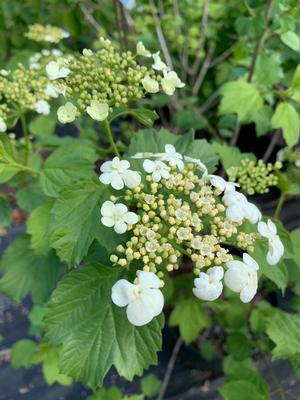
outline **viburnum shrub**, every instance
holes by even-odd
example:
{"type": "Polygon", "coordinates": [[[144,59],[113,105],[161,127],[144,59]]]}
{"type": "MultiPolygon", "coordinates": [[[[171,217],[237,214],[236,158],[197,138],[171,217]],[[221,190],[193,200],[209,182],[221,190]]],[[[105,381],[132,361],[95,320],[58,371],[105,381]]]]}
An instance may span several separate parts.
{"type": "MultiPolygon", "coordinates": [[[[238,381],[237,396],[247,386],[254,397],[263,390],[265,400],[270,392],[254,369],[251,348],[259,349],[265,356],[272,347],[273,358],[288,359],[299,368],[299,346],[285,346],[286,336],[293,343],[299,343],[299,316],[278,310],[267,301],[268,294],[278,288],[283,292],[289,283],[298,290],[298,273],[292,243],[297,243],[299,232],[290,236],[277,218],[263,215],[259,208],[243,194],[265,193],[271,185],[281,185],[282,193],[288,193],[283,176],[277,173],[282,163],[266,164],[233,149],[215,140],[212,144],[190,131],[180,135],[164,128],[157,130],[152,127],[159,115],[145,106],[151,94],[167,96],[171,112],[177,110],[176,93],[184,93],[185,84],[157,51],[151,53],[140,40],[133,51],[119,50],[112,41],[102,38],[96,41],[95,49],[84,49],[80,53],[61,47],[52,49],[47,46],[68,38],[68,33],[59,28],[34,24],[26,35],[46,47],[34,53],[24,62],[0,71],[0,181],[4,188],[0,200],[2,229],[11,225],[11,206],[18,207],[25,222],[25,231],[8,246],[2,258],[0,290],[18,302],[30,294],[34,306],[28,315],[32,323],[30,334],[38,336],[38,341],[20,340],[12,349],[12,365],[19,368],[41,363],[47,383],[70,384],[74,378],[96,390],[112,367],[129,381],[157,362],[157,354],[163,345],[161,332],[166,320],[170,327],[177,327],[186,344],[195,343],[200,334],[202,355],[208,359],[216,336],[223,338],[224,371],[230,381],[222,389],[225,393],[233,377],[238,381]],[[134,133],[127,136],[120,128],[123,117],[134,133]],[[219,160],[233,181],[227,181],[217,169],[219,160]],[[20,121],[23,138],[10,131],[20,121]]],[[[232,92],[223,89],[223,113],[236,113],[235,107],[226,106],[232,92]]],[[[238,87],[249,89],[250,84],[238,80],[238,87]]],[[[284,199],[280,199],[276,214],[280,211],[284,199]]],[[[296,151],[281,157],[296,157],[296,151]]],[[[237,111],[245,112],[242,103],[237,111]]]]}

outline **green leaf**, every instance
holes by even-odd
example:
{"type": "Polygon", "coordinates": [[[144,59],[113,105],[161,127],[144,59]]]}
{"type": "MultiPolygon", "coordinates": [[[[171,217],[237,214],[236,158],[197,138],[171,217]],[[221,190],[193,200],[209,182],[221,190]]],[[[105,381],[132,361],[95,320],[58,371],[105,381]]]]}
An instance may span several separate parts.
{"type": "Polygon", "coordinates": [[[32,134],[36,136],[52,135],[54,132],[57,122],[57,116],[53,113],[51,114],[46,116],[42,115],[40,115],[34,118],[29,124],[29,129],[32,134]]]}
{"type": "Polygon", "coordinates": [[[246,368],[241,365],[240,368],[235,369],[235,370],[232,374],[228,374],[231,381],[236,381],[245,380],[248,382],[253,384],[260,394],[265,395],[267,400],[268,398],[269,400],[269,387],[267,382],[262,378],[260,374],[252,369],[248,368],[246,368]]]}
{"type": "Polygon", "coordinates": [[[255,72],[254,79],[256,84],[263,86],[271,87],[282,80],[284,76],[283,71],[281,65],[281,58],[279,53],[275,53],[267,54],[266,53],[259,56],[255,68],[255,72]]]}
{"type": "Polygon", "coordinates": [[[271,120],[273,113],[273,111],[271,107],[267,105],[264,105],[254,117],[254,121],[256,126],[256,133],[258,137],[262,136],[269,132],[271,128],[271,120]]]}
{"type": "Polygon", "coordinates": [[[247,358],[241,361],[236,360],[232,355],[229,355],[223,358],[223,370],[226,376],[230,377],[234,377],[241,368],[249,370],[253,369],[254,367],[253,359],[251,358],[247,358]]]}
{"type": "Polygon", "coordinates": [[[300,64],[299,64],[296,69],[292,79],[291,87],[289,88],[287,92],[290,97],[294,100],[299,103],[300,101],[300,64]]]}
{"type": "Polygon", "coordinates": [[[9,204],[8,200],[4,197],[0,197],[0,226],[10,226],[12,218],[10,205],[9,204]]]}
{"type": "Polygon", "coordinates": [[[43,193],[40,184],[37,182],[31,182],[21,189],[18,190],[16,194],[17,203],[20,208],[25,211],[29,213],[39,206],[44,202],[48,200],[47,196],[43,193]]]}
{"type": "Polygon", "coordinates": [[[236,20],[234,24],[234,26],[237,32],[240,36],[246,36],[250,38],[254,39],[259,35],[262,33],[266,23],[264,18],[260,15],[258,15],[254,17],[250,16],[252,17],[239,16],[236,20]]]}
{"type": "Polygon", "coordinates": [[[281,102],[277,107],[271,121],[272,128],[281,128],[283,131],[283,135],[289,147],[294,146],[298,142],[299,136],[299,117],[297,112],[294,107],[290,104],[286,102],[281,102]]]}
{"type": "Polygon", "coordinates": [[[293,50],[297,52],[299,52],[300,48],[300,41],[298,35],[294,32],[290,30],[289,31],[282,33],[280,36],[281,41],[287,46],[293,50]]]}
{"type": "Polygon", "coordinates": [[[42,368],[44,377],[46,381],[49,386],[52,385],[57,382],[59,384],[64,386],[68,386],[72,384],[72,378],[64,374],[60,373],[59,366],[59,354],[56,348],[51,348],[49,352],[48,350],[43,361],[42,368]]]}
{"type": "Polygon", "coordinates": [[[237,360],[240,361],[250,357],[251,353],[251,344],[249,340],[244,334],[237,332],[232,332],[227,338],[227,349],[230,354],[237,360]]]}
{"type": "Polygon", "coordinates": [[[6,182],[16,175],[20,170],[20,166],[17,161],[15,149],[7,135],[3,133],[0,133],[0,183],[6,182]]]}
{"type": "Polygon", "coordinates": [[[64,190],[56,201],[51,212],[53,217],[50,226],[51,235],[50,240],[50,246],[54,248],[61,260],[66,262],[70,265],[80,262],[87,254],[88,250],[92,243],[97,238],[107,246],[112,246],[115,248],[114,241],[110,241],[113,237],[113,230],[105,227],[101,224],[100,217],[100,201],[103,191],[103,185],[94,183],[89,181],[78,183],[64,190]],[[105,231],[106,235],[102,235],[105,231]]]}
{"type": "Polygon", "coordinates": [[[31,235],[31,248],[39,255],[45,255],[49,252],[50,238],[50,231],[49,227],[50,223],[50,213],[54,202],[50,201],[43,204],[34,210],[29,217],[27,221],[27,233],[31,235]]]}
{"type": "MultiPolygon", "coordinates": [[[[139,152],[151,152],[155,153],[160,152],[165,152],[165,144],[173,144],[178,152],[191,157],[200,159],[208,168],[209,172],[213,172],[218,161],[217,157],[210,144],[205,139],[195,140],[193,132],[182,135],[175,135],[165,129],[158,131],[154,129],[146,129],[140,131],[133,136],[126,155],[131,156],[139,152]]],[[[133,166],[135,161],[131,160],[133,166]]],[[[137,161],[135,165],[139,165],[137,161]]]]}
{"type": "Polygon", "coordinates": [[[291,238],[294,251],[294,259],[299,266],[300,268],[300,228],[296,229],[291,232],[291,238]]]}
{"type": "Polygon", "coordinates": [[[261,303],[260,301],[258,308],[252,310],[250,318],[250,325],[253,332],[258,333],[263,333],[265,332],[268,325],[268,319],[273,315],[274,315],[275,310],[268,302],[264,301],[262,301],[261,303]]]}
{"type": "Polygon", "coordinates": [[[255,249],[252,256],[258,263],[260,268],[259,269],[259,274],[262,274],[275,283],[278,288],[284,291],[288,283],[288,272],[285,263],[281,260],[278,264],[274,265],[269,265],[266,260],[266,256],[268,251],[268,248],[266,243],[262,241],[255,241],[255,249]]]}
{"type": "Polygon", "coordinates": [[[88,397],[86,400],[124,400],[121,392],[117,387],[112,387],[108,388],[102,388],[96,391],[93,395],[89,396],[88,397]]]}
{"type": "Polygon", "coordinates": [[[196,339],[199,335],[203,329],[211,325],[211,321],[208,315],[203,306],[203,302],[202,302],[197,299],[193,297],[186,299],[176,301],[175,307],[170,316],[169,322],[170,326],[178,326],[181,335],[183,339],[186,343],[190,343],[196,339]]]}
{"type": "Polygon", "coordinates": [[[147,325],[141,327],[137,327],[129,323],[126,317],[125,309],[113,305],[111,298],[111,287],[121,277],[119,269],[106,267],[100,264],[73,271],[63,278],[54,292],[51,299],[48,312],[45,318],[47,337],[53,342],[63,344],[60,356],[60,366],[61,372],[85,383],[94,389],[102,384],[104,377],[113,364],[120,375],[130,380],[136,375],[141,375],[144,369],[157,362],[157,352],[161,346],[161,330],[163,323],[163,316],[157,318],[147,325]]]}
{"type": "Polygon", "coordinates": [[[41,186],[45,194],[49,196],[57,197],[60,191],[65,187],[84,179],[91,179],[95,176],[94,167],[94,163],[97,159],[97,155],[94,148],[86,145],[76,143],[63,146],[54,151],[48,158],[45,163],[43,172],[40,179],[41,186]]]}
{"type": "Polygon", "coordinates": [[[27,339],[22,339],[15,343],[12,348],[11,355],[11,366],[14,368],[18,368],[22,367],[27,368],[31,366],[32,364],[33,357],[36,351],[36,343],[31,340],[27,339]]]}
{"type": "Polygon", "coordinates": [[[206,122],[205,118],[193,111],[189,110],[178,110],[173,116],[174,124],[180,129],[184,130],[185,131],[192,129],[193,129],[197,130],[205,127],[206,126],[206,122]]]}
{"type": "Polygon", "coordinates": [[[124,107],[119,107],[113,111],[109,118],[109,122],[111,122],[116,119],[125,115],[130,115],[132,116],[138,121],[145,126],[150,128],[159,117],[156,112],[142,107],[134,109],[132,109],[124,107]]]}
{"type": "Polygon", "coordinates": [[[258,90],[252,85],[243,80],[236,80],[238,81],[229,82],[223,85],[219,93],[223,96],[220,105],[219,110],[220,114],[227,114],[236,113],[238,117],[238,121],[241,123],[253,122],[255,116],[263,106],[263,99],[260,94],[258,90]]]}
{"type": "Polygon", "coordinates": [[[229,146],[225,144],[221,144],[217,142],[212,142],[212,146],[215,151],[219,156],[222,164],[227,172],[227,170],[232,167],[236,167],[240,165],[241,160],[247,158],[247,159],[256,160],[256,158],[254,154],[250,153],[242,153],[238,148],[238,147],[233,146],[229,146]]]}
{"type": "Polygon", "coordinates": [[[218,389],[224,400],[242,400],[240,399],[247,400],[267,400],[268,398],[265,394],[260,391],[255,385],[247,380],[234,380],[224,384],[218,389]]]}
{"type": "Polygon", "coordinates": [[[61,274],[60,265],[57,258],[52,252],[46,257],[35,255],[30,248],[30,240],[28,235],[21,235],[6,249],[0,264],[0,269],[4,274],[0,281],[0,290],[15,301],[19,301],[31,292],[33,301],[40,304],[46,300],[61,274]]]}
{"type": "Polygon", "coordinates": [[[277,312],[270,318],[268,322],[267,333],[271,340],[275,343],[275,347],[272,351],[272,355],[274,359],[291,359],[295,356],[300,354],[300,315],[295,315],[283,312],[277,312]]]}
{"type": "Polygon", "coordinates": [[[131,115],[142,124],[147,127],[152,127],[154,123],[159,117],[156,112],[145,108],[138,108],[136,109],[131,109],[130,112],[131,115]]]}
{"type": "Polygon", "coordinates": [[[156,375],[152,374],[148,374],[141,379],[141,389],[144,395],[148,397],[154,397],[159,394],[161,386],[161,381],[156,375]]]}

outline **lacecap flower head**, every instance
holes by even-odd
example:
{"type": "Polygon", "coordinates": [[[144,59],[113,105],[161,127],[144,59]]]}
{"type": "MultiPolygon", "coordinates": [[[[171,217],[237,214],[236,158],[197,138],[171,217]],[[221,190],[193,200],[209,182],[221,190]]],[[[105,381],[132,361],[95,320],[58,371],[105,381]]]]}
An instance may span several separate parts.
{"type": "Polygon", "coordinates": [[[227,181],[216,175],[208,174],[207,168],[201,160],[182,154],[171,144],[166,144],[161,153],[141,152],[131,157],[135,160],[139,160],[139,171],[132,169],[130,161],[117,158],[106,162],[101,167],[100,182],[110,186],[119,193],[103,203],[101,210],[101,223],[121,235],[126,232],[130,239],[126,241],[126,245],[118,245],[115,252],[111,257],[112,264],[120,267],[137,268],[143,272],[137,271],[138,280],[133,284],[123,280],[117,282],[112,291],[113,302],[118,306],[127,307],[127,316],[130,322],[139,325],[147,323],[162,310],[162,302],[160,292],[165,274],[180,268],[183,255],[189,257],[193,265],[195,277],[193,294],[203,301],[213,301],[221,296],[225,285],[232,291],[238,293],[242,302],[250,302],[257,292],[259,266],[254,258],[249,255],[253,252],[255,242],[265,237],[269,243],[269,250],[267,257],[270,263],[276,263],[283,254],[283,247],[276,230],[271,222],[265,223],[261,221],[262,216],[258,208],[237,190],[237,184],[227,181]],[[145,286],[143,282],[145,276],[151,276],[152,286],[145,286]],[[239,249],[243,259],[232,253],[232,248],[239,249]],[[243,230],[244,221],[248,224],[247,232],[243,230]]]}

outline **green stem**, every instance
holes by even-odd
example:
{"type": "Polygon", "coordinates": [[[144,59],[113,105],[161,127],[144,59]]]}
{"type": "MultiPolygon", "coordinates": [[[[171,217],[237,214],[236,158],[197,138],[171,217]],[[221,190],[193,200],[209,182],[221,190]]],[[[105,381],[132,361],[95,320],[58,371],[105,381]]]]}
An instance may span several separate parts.
{"type": "Polygon", "coordinates": [[[102,124],[103,124],[104,131],[108,139],[112,149],[114,153],[117,157],[120,157],[120,154],[118,150],[114,141],[113,137],[108,120],[106,120],[108,119],[104,120],[102,124]]]}
{"type": "Polygon", "coordinates": [[[190,257],[190,254],[184,249],[182,247],[176,243],[172,241],[173,242],[170,242],[171,245],[182,254],[186,255],[186,256],[190,257]]]}
{"type": "Polygon", "coordinates": [[[260,343],[259,340],[254,339],[254,341],[258,349],[266,368],[269,372],[270,376],[274,383],[277,389],[280,399],[281,400],[286,400],[285,392],[284,388],[281,383],[277,376],[268,360],[268,356],[266,352],[260,347],[260,343]]]}
{"type": "Polygon", "coordinates": [[[274,213],[274,218],[278,218],[281,211],[286,198],[286,192],[281,192],[281,194],[278,201],[276,209],[274,213]]]}
{"type": "Polygon", "coordinates": [[[25,141],[25,164],[28,164],[28,161],[30,149],[30,142],[29,135],[27,127],[25,114],[21,114],[21,117],[20,117],[22,129],[23,134],[25,141]]]}
{"type": "Polygon", "coordinates": [[[38,170],[27,166],[22,164],[16,163],[9,163],[8,162],[9,166],[14,167],[22,171],[29,172],[36,175],[41,175],[41,171],[38,170]]]}

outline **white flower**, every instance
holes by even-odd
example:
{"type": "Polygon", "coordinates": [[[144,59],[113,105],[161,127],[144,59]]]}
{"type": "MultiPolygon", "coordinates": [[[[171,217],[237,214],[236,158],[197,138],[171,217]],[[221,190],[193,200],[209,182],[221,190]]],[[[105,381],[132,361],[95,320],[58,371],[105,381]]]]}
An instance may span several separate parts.
{"type": "Polygon", "coordinates": [[[174,71],[169,71],[171,72],[164,72],[164,76],[161,81],[162,88],[167,95],[173,95],[175,91],[176,88],[183,88],[185,85],[179,78],[177,75],[178,74],[174,71]]]}
{"type": "Polygon", "coordinates": [[[152,174],[152,178],[154,182],[159,182],[162,178],[167,179],[168,179],[170,175],[169,171],[170,169],[166,164],[161,161],[154,161],[146,159],[143,163],[143,167],[146,172],[152,174]]]}
{"type": "Polygon", "coordinates": [[[165,153],[161,153],[160,156],[163,161],[167,161],[171,166],[177,166],[179,170],[183,170],[184,168],[184,164],[182,155],[180,153],[176,152],[176,150],[174,146],[170,144],[166,144],[165,147],[165,153]]]}
{"type": "Polygon", "coordinates": [[[63,29],[61,34],[63,38],[69,38],[70,36],[69,32],[65,30],[64,31],[63,29]]]}
{"type": "Polygon", "coordinates": [[[58,120],[62,123],[69,123],[74,121],[76,117],[77,109],[78,108],[71,103],[72,102],[68,102],[64,105],[59,107],[59,108],[57,111],[58,120]]]}
{"type": "Polygon", "coordinates": [[[52,49],[52,55],[56,57],[60,57],[64,54],[63,53],[61,50],[57,49],[52,49]]]}
{"type": "Polygon", "coordinates": [[[236,187],[240,186],[236,183],[231,182],[227,182],[226,180],[219,176],[211,174],[212,175],[207,175],[207,178],[209,178],[212,185],[221,191],[221,192],[225,191],[225,193],[227,193],[231,191],[235,191],[235,187],[236,187]]]}
{"type": "Polygon", "coordinates": [[[131,189],[136,187],[141,183],[141,178],[138,172],[129,169],[130,163],[126,160],[121,160],[117,157],[114,157],[112,161],[108,161],[102,164],[100,170],[102,173],[99,178],[103,184],[110,184],[114,189],[119,190],[124,188],[124,185],[131,189]]]}
{"type": "Polygon", "coordinates": [[[107,118],[109,111],[109,107],[107,103],[102,103],[97,100],[91,100],[90,105],[91,106],[88,106],[86,110],[87,112],[91,117],[92,118],[97,121],[103,121],[107,118]]]}
{"type": "Polygon", "coordinates": [[[176,233],[178,238],[179,239],[183,241],[183,240],[187,240],[190,239],[191,234],[188,228],[180,227],[177,231],[176,233]]]}
{"type": "Polygon", "coordinates": [[[3,118],[1,116],[0,119],[0,132],[6,132],[7,128],[7,126],[3,118]]]}
{"type": "Polygon", "coordinates": [[[94,53],[93,52],[91,49],[84,48],[82,52],[83,55],[88,57],[93,56],[94,53]]]}
{"type": "Polygon", "coordinates": [[[5,77],[9,75],[11,71],[10,70],[2,69],[0,71],[0,75],[1,75],[5,77]]]}
{"type": "Polygon", "coordinates": [[[233,260],[226,263],[228,269],[225,274],[224,281],[228,288],[232,290],[233,292],[240,293],[240,298],[242,302],[246,303],[251,301],[255,295],[257,291],[258,282],[257,273],[259,266],[255,260],[248,254],[244,252],[243,257],[243,261],[233,260]]]}
{"type": "Polygon", "coordinates": [[[221,281],[224,275],[224,271],[222,267],[216,266],[208,269],[207,273],[201,272],[198,279],[197,277],[194,281],[195,288],[193,288],[193,292],[195,296],[202,300],[208,301],[212,301],[217,299],[221,294],[223,289],[223,285],[221,281]]]}
{"type": "Polygon", "coordinates": [[[43,49],[41,52],[41,53],[44,57],[48,57],[50,55],[50,51],[47,49],[43,49]]]}
{"type": "Polygon", "coordinates": [[[46,67],[46,71],[48,76],[50,80],[55,80],[61,78],[65,78],[70,73],[70,69],[61,65],[59,62],[54,61],[50,61],[47,65],[46,67]]]}
{"type": "Polygon", "coordinates": [[[138,219],[138,215],[133,212],[128,211],[128,209],[126,205],[119,203],[115,204],[110,201],[105,201],[101,208],[101,213],[102,217],[101,220],[102,224],[108,227],[114,227],[114,231],[119,234],[121,234],[127,231],[127,224],[133,225],[137,223],[138,219]]]}
{"type": "Polygon", "coordinates": [[[50,106],[48,102],[44,100],[40,100],[36,102],[34,106],[35,109],[38,114],[49,115],[50,111],[50,106]]]}
{"type": "Polygon", "coordinates": [[[54,98],[58,98],[61,91],[58,88],[51,84],[47,84],[46,88],[44,90],[45,95],[54,98]]]}
{"type": "Polygon", "coordinates": [[[129,322],[137,326],[141,326],[147,324],[155,317],[161,313],[164,305],[164,297],[160,290],[160,280],[154,273],[150,272],[141,271],[138,276],[137,283],[133,284],[124,279],[117,281],[112,288],[112,299],[113,303],[120,307],[127,307],[126,312],[129,322]]]}
{"type": "Polygon", "coordinates": [[[145,48],[145,47],[143,43],[144,42],[139,41],[136,46],[136,49],[137,55],[149,58],[150,56],[151,58],[151,52],[145,48]]]}
{"type": "Polygon", "coordinates": [[[145,152],[145,153],[144,153],[141,152],[137,153],[130,157],[133,159],[142,159],[152,157],[157,157],[158,155],[154,153],[149,152],[145,152]]]}
{"type": "Polygon", "coordinates": [[[185,155],[184,158],[184,160],[190,163],[193,163],[197,165],[203,169],[204,171],[204,176],[207,176],[208,172],[206,165],[199,159],[196,159],[185,155]]]}
{"type": "Polygon", "coordinates": [[[154,64],[152,64],[152,68],[159,71],[168,71],[169,69],[167,65],[161,60],[160,55],[159,57],[160,52],[158,50],[158,52],[153,54],[152,57],[154,61],[154,64]]]}
{"type": "Polygon", "coordinates": [[[247,206],[244,210],[244,212],[245,218],[253,224],[256,224],[262,217],[262,215],[260,211],[257,206],[250,202],[249,203],[248,201],[247,206]]]}
{"type": "Polygon", "coordinates": [[[145,90],[149,93],[157,93],[159,90],[159,85],[157,81],[149,77],[151,76],[147,75],[141,80],[141,82],[145,90]]]}
{"type": "Polygon", "coordinates": [[[235,222],[241,222],[244,218],[248,219],[252,223],[257,223],[261,218],[261,214],[258,208],[253,204],[249,202],[245,196],[241,193],[232,190],[226,192],[222,199],[224,203],[227,207],[226,212],[226,216],[231,220],[235,222]]]}
{"type": "Polygon", "coordinates": [[[268,238],[269,248],[267,255],[267,261],[270,265],[274,265],[277,264],[284,253],[284,247],[277,232],[277,229],[275,224],[269,219],[268,219],[267,223],[260,221],[258,224],[258,231],[262,236],[268,238]]]}

